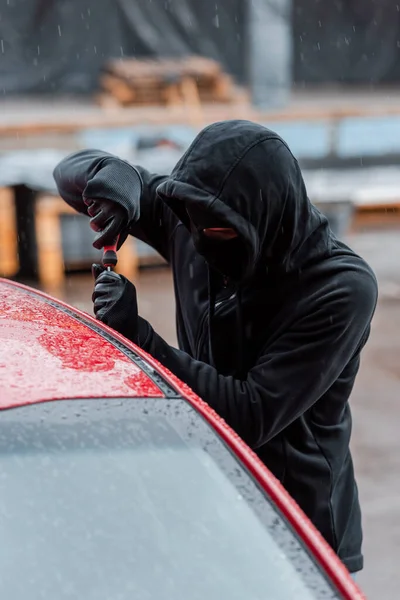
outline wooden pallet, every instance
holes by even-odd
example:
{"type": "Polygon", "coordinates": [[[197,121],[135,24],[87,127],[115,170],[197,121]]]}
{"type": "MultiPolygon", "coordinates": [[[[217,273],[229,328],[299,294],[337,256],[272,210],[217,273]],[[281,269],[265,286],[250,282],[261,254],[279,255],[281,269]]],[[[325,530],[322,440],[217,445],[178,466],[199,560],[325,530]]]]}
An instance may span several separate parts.
{"type": "Polygon", "coordinates": [[[97,96],[97,101],[104,106],[147,106],[209,103],[213,102],[224,103],[229,103],[237,100],[238,92],[231,77],[224,72],[218,62],[201,57],[188,57],[182,59],[142,60],[132,59],[114,60],[107,63],[100,78],[101,93],[97,96]]]}

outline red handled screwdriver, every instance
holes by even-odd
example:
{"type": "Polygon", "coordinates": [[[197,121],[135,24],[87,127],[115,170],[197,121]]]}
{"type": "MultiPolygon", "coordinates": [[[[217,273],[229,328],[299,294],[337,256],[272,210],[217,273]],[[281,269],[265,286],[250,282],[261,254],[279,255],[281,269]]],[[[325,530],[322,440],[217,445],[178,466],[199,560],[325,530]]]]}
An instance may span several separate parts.
{"type": "Polygon", "coordinates": [[[105,267],[107,271],[112,271],[116,266],[118,261],[117,252],[117,247],[119,235],[113,245],[104,246],[103,250],[102,263],[104,267],[105,267]]]}

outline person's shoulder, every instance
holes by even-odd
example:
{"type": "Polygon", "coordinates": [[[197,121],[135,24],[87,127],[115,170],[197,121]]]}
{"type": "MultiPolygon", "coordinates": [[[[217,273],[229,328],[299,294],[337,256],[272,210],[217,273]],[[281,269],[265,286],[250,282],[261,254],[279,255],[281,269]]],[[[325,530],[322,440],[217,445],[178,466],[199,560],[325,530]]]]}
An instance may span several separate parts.
{"type": "Polygon", "coordinates": [[[378,283],[374,272],[370,265],[360,256],[347,247],[343,245],[339,252],[333,254],[332,259],[335,264],[335,274],[333,282],[337,290],[341,292],[346,299],[349,305],[349,309],[354,308],[360,309],[360,307],[373,311],[376,305],[378,297],[378,283]]]}

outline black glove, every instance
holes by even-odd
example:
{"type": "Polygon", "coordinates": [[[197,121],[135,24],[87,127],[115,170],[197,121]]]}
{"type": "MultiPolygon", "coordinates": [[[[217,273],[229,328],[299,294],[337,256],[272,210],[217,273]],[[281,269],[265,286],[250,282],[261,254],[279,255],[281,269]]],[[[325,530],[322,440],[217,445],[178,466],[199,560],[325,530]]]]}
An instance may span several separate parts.
{"type": "Polygon", "coordinates": [[[134,285],[124,277],[112,271],[106,271],[101,265],[95,264],[92,267],[92,272],[95,278],[95,286],[92,296],[92,300],[94,304],[94,311],[96,318],[120,333],[135,343],[139,344],[139,322],[136,289],[134,285]]]}
{"type": "Polygon", "coordinates": [[[128,163],[114,157],[108,157],[83,189],[82,198],[88,208],[87,212],[91,218],[90,225],[98,233],[92,245],[98,249],[114,243],[118,235],[120,236],[118,245],[118,249],[128,236],[129,224],[138,220],[140,216],[140,201],[142,193],[142,180],[138,171],[128,163]]]}
{"type": "Polygon", "coordinates": [[[125,208],[113,201],[105,199],[84,199],[90,219],[90,227],[98,233],[93,242],[95,248],[100,249],[107,245],[114,244],[119,234],[118,246],[116,247],[119,249],[125,240],[129,232],[128,227],[129,223],[128,214],[125,208]]]}

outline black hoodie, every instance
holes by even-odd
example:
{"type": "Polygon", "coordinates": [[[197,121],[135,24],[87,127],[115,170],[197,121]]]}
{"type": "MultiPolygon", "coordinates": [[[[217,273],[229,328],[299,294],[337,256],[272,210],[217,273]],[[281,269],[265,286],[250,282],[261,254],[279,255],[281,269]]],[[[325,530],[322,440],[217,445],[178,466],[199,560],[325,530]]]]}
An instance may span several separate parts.
{"type": "Polygon", "coordinates": [[[154,247],[169,261],[173,270],[179,350],[166,343],[144,320],[141,324],[141,345],[210,404],[257,453],[306,513],[351,572],[363,567],[361,516],[350,451],[351,415],[348,401],[359,366],[360,353],[368,337],[377,299],[376,279],[366,263],[333,235],[324,216],[310,203],[297,161],[281,137],[264,127],[245,121],[228,121],[210,125],[199,134],[168,178],[157,176],[101,151],[84,151],[66,158],[53,172],[62,197],[78,210],[86,212],[81,197],[106,197],[128,206],[132,201],[128,190],[137,189],[141,177],[140,219],[131,225],[131,233],[154,247]],[[233,252],[232,259],[240,262],[239,274],[232,281],[208,266],[212,259],[207,248],[199,255],[188,214],[195,214],[228,226],[237,230],[242,250],[240,256],[233,252]]]}

